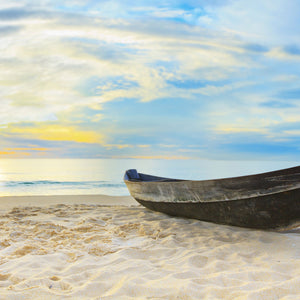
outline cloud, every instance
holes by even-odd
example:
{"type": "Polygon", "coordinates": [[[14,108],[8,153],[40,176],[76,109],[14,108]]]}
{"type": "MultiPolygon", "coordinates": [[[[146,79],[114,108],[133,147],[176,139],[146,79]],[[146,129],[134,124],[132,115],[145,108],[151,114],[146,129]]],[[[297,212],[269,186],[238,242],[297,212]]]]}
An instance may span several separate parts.
{"type": "Polygon", "coordinates": [[[17,124],[19,125],[12,124],[8,125],[8,127],[4,129],[0,129],[0,134],[6,136],[11,135],[15,137],[15,139],[21,138],[30,140],[31,139],[50,141],[61,141],[81,143],[94,144],[104,144],[104,137],[99,133],[92,131],[85,130],[76,128],[75,126],[71,126],[67,125],[51,123],[43,123],[39,124],[35,123],[30,123],[28,124],[17,124]]]}
{"type": "Polygon", "coordinates": [[[300,60],[300,56],[297,54],[295,48],[293,51],[289,50],[286,50],[286,47],[275,47],[271,49],[270,50],[267,54],[266,52],[266,56],[277,60],[288,60],[292,62],[299,62],[300,60]]]}
{"type": "Polygon", "coordinates": [[[128,158],[141,159],[156,159],[173,160],[182,160],[191,159],[191,157],[185,156],[169,155],[153,155],[149,156],[132,156],[128,158]]]}
{"type": "Polygon", "coordinates": [[[21,30],[22,30],[23,27],[21,26],[8,25],[6,26],[0,26],[0,32],[1,36],[13,34],[21,30]]]}
{"type": "Polygon", "coordinates": [[[10,151],[25,151],[23,150],[28,151],[28,150],[35,151],[48,151],[51,149],[49,148],[36,148],[38,147],[32,148],[33,147],[29,148],[31,147],[27,148],[5,148],[5,150],[10,151]]]}
{"type": "Polygon", "coordinates": [[[14,20],[32,17],[33,16],[37,14],[37,12],[30,10],[29,10],[22,8],[7,8],[5,9],[1,9],[0,12],[0,19],[3,20],[14,20]]]}
{"type": "Polygon", "coordinates": [[[246,40],[253,42],[261,42],[272,45],[277,44],[294,42],[298,44],[299,39],[298,38],[300,31],[300,27],[295,24],[299,24],[299,19],[298,17],[300,10],[299,4],[297,0],[292,0],[287,2],[279,0],[273,1],[272,2],[255,0],[255,1],[238,0],[229,2],[229,4],[219,7],[211,7],[211,13],[215,19],[213,26],[235,34],[246,40]]]}
{"type": "MultiPolygon", "coordinates": [[[[174,155],[180,157],[180,152],[189,150],[188,154],[195,155],[186,145],[199,145],[198,157],[222,144],[226,136],[233,143],[238,143],[234,136],[264,136],[273,141],[283,138],[283,132],[289,137],[299,132],[294,128],[276,133],[273,126],[297,120],[299,116],[299,40],[298,19],[299,5],[293,0],[286,4],[276,0],[272,4],[244,1],[181,1],[169,2],[153,1],[150,6],[148,1],[131,2],[124,1],[28,1],[23,0],[0,4],[1,27],[0,46],[0,102],[1,143],[10,143],[8,136],[23,144],[34,142],[39,147],[47,148],[49,143],[66,149],[64,153],[55,150],[58,155],[73,155],[72,146],[76,155],[145,157],[174,155]],[[178,145],[171,150],[163,145],[178,145]],[[143,148],[137,145],[150,145],[143,148]]],[[[26,148],[19,144],[8,148],[26,148]]]]}
{"type": "Polygon", "coordinates": [[[35,156],[42,157],[47,155],[49,151],[50,152],[54,149],[48,148],[38,148],[26,147],[24,148],[4,148],[5,151],[0,151],[0,157],[7,158],[21,158],[25,156],[35,156]]]}

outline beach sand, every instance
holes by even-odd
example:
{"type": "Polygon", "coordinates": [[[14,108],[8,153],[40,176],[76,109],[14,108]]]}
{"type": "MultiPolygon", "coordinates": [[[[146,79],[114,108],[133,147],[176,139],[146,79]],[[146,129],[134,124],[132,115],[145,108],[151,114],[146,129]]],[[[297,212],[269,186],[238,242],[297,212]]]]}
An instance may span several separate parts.
{"type": "Polygon", "coordinates": [[[24,197],[0,197],[0,299],[265,299],[300,299],[300,229],[287,232],[278,232],[254,230],[225,226],[194,220],[171,217],[148,210],[139,205],[130,197],[96,196],[46,196],[24,197]]]}

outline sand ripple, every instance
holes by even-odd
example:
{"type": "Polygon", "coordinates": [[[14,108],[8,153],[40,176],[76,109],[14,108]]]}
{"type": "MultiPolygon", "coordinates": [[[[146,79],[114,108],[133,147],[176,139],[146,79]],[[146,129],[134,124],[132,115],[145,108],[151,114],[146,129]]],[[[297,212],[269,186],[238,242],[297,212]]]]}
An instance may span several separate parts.
{"type": "Polygon", "coordinates": [[[0,299],[182,299],[298,299],[300,294],[300,235],[298,231],[285,233],[250,230],[218,225],[192,220],[173,218],[138,207],[87,205],[67,205],[61,204],[48,207],[27,207],[15,208],[0,216],[0,299]]]}

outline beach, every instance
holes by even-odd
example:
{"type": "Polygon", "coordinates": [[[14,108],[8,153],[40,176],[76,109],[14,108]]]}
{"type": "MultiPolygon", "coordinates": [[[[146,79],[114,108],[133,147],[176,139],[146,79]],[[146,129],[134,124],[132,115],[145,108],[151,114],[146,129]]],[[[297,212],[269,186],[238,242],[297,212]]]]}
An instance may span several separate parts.
{"type": "Polygon", "coordinates": [[[214,224],[195,220],[171,217],[147,209],[139,205],[129,196],[78,195],[74,196],[21,196],[0,198],[0,299],[296,299],[300,297],[300,229],[283,232],[255,230],[214,224]]]}

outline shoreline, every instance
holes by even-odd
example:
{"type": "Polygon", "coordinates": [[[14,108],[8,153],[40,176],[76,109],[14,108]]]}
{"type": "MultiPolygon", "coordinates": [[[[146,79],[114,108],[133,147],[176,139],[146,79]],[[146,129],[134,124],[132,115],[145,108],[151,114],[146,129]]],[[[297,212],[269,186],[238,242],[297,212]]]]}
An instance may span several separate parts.
{"type": "Polygon", "coordinates": [[[19,196],[0,196],[0,210],[7,210],[11,209],[15,207],[21,207],[36,206],[43,207],[60,204],[72,205],[76,204],[97,205],[122,206],[138,206],[139,204],[130,196],[112,196],[99,194],[97,195],[41,195],[19,196]]]}

